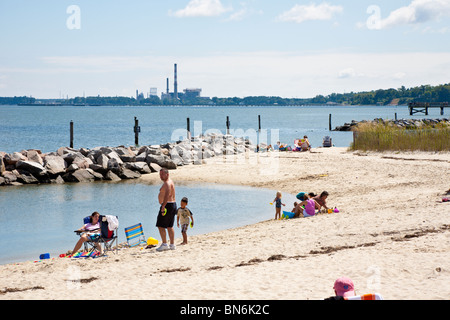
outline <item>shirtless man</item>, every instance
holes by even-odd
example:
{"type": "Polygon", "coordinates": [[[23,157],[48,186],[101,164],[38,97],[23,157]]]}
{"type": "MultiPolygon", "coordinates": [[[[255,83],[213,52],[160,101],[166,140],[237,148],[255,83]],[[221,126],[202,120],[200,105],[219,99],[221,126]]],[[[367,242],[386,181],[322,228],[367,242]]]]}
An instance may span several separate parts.
{"type": "Polygon", "coordinates": [[[156,225],[158,228],[162,241],[162,243],[160,247],[155,250],[159,251],[170,250],[175,250],[174,237],[174,231],[173,227],[177,210],[176,202],[175,197],[175,187],[173,181],[170,179],[168,170],[164,168],[159,171],[160,178],[163,182],[162,186],[159,193],[158,198],[160,205],[160,209],[158,213],[156,225]],[[170,246],[167,244],[166,229],[169,236],[170,246]]]}

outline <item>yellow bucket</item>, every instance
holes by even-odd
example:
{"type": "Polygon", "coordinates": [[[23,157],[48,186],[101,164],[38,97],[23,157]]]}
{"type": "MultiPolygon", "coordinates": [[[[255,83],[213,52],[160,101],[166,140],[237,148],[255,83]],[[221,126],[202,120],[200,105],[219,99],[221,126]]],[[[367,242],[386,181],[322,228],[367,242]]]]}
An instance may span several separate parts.
{"type": "Polygon", "coordinates": [[[158,244],[158,240],[154,238],[150,237],[149,237],[147,241],[147,245],[156,245],[158,244]]]}

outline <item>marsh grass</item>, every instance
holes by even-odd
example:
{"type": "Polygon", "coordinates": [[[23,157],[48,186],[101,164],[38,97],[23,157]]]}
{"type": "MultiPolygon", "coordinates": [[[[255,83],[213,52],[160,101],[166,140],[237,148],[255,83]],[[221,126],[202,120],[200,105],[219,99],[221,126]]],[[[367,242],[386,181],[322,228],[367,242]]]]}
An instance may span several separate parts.
{"type": "Polygon", "coordinates": [[[428,125],[417,128],[402,128],[391,124],[381,123],[359,123],[354,132],[354,137],[353,142],[350,147],[351,150],[378,151],[450,151],[450,126],[445,124],[428,125]]]}

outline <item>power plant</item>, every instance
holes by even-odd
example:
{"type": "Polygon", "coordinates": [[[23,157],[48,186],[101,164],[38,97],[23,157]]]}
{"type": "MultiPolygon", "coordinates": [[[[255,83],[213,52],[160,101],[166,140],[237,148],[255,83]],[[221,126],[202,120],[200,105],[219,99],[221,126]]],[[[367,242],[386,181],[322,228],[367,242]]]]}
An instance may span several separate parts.
{"type": "MultiPolygon", "coordinates": [[[[174,67],[174,88],[173,92],[170,92],[169,83],[169,78],[166,79],[166,93],[162,92],[161,95],[161,100],[169,100],[176,103],[183,101],[181,100],[200,98],[201,93],[202,89],[199,88],[185,89],[181,92],[178,91],[178,76],[177,65],[175,62],[174,67]]],[[[210,99],[205,97],[201,99],[210,99]]]]}

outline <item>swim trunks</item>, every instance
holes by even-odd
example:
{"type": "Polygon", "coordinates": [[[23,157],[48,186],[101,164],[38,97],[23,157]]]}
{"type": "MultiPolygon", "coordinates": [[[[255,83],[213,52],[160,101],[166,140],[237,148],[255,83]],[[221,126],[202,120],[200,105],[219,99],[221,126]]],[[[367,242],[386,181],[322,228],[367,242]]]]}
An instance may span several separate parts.
{"type": "Polygon", "coordinates": [[[182,224],[181,227],[181,231],[182,233],[186,233],[188,229],[189,224],[182,224]]]}
{"type": "Polygon", "coordinates": [[[177,206],[175,202],[171,202],[166,204],[165,208],[167,209],[167,213],[163,216],[161,212],[161,208],[160,206],[159,210],[156,223],[156,227],[167,228],[172,228],[175,220],[175,216],[177,212],[177,206]]]}

